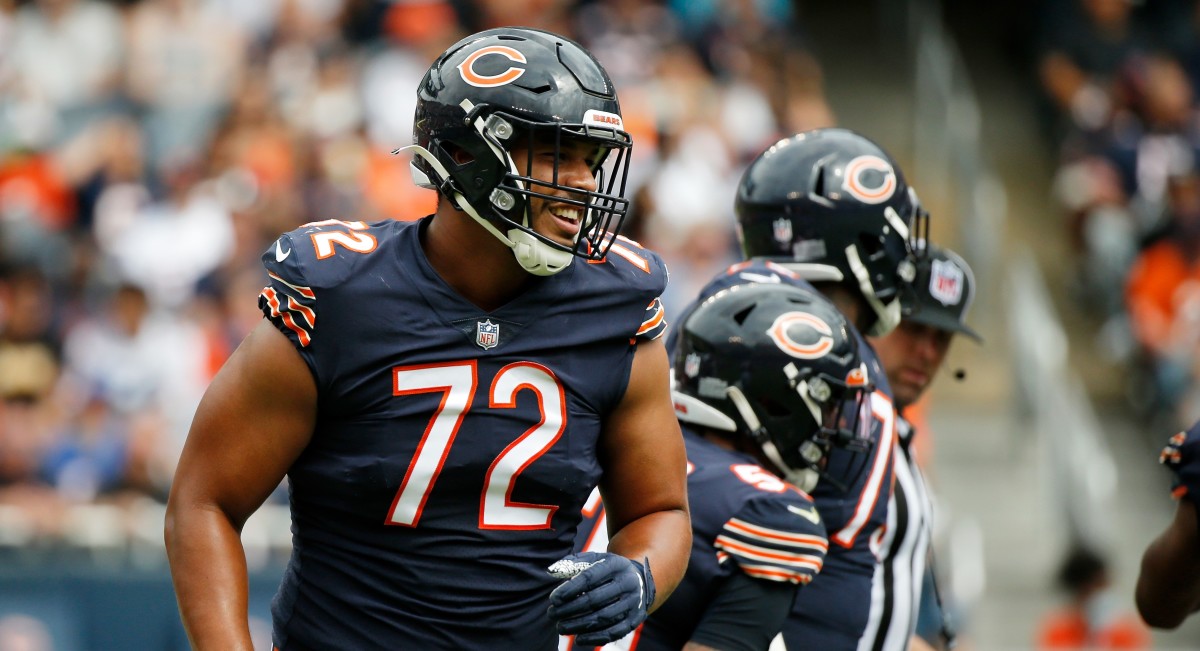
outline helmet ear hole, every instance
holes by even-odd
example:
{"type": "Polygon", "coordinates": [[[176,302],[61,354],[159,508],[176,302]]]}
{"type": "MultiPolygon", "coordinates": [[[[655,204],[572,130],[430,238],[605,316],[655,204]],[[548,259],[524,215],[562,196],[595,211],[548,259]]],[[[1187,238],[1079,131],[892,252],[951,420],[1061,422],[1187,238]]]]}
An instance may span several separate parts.
{"type": "Polygon", "coordinates": [[[754,309],[755,306],[751,305],[742,310],[739,311],[732,315],[733,320],[739,325],[743,325],[750,314],[754,309]]]}
{"type": "Polygon", "coordinates": [[[876,235],[867,233],[860,233],[858,239],[858,246],[865,258],[873,258],[884,251],[884,247],[882,238],[876,235]]]}
{"type": "Polygon", "coordinates": [[[449,157],[452,159],[457,166],[465,166],[473,163],[477,160],[469,151],[464,148],[452,143],[445,143],[444,149],[449,157]]]}

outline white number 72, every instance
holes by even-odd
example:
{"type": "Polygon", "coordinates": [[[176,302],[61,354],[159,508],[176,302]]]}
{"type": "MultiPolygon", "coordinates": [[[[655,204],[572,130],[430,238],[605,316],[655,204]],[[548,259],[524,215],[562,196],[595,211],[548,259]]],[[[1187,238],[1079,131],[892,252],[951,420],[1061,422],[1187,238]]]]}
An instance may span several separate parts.
{"type": "MultiPolygon", "coordinates": [[[[544,366],[530,362],[516,362],[501,369],[493,379],[489,392],[489,408],[516,408],[516,395],[527,388],[536,394],[542,419],[506,447],[492,463],[486,474],[478,524],[481,529],[547,529],[558,506],[514,502],[511,497],[517,476],[558,441],[566,425],[566,403],[564,390],[554,374],[544,366]]],[[[441,392],[443,397],[420,441],[387,516],[386,524],[416,527],[426,502],[442,468],[459,429],[470,408],[478,382],[476,361],[393,368],[394,396],[441,392]]]]}

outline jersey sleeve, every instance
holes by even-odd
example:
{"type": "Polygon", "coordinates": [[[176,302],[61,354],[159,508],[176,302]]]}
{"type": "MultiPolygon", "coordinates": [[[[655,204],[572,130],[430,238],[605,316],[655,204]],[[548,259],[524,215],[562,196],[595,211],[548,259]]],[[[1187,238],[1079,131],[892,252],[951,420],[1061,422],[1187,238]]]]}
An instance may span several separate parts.
{"type": "Polygon", "coordinates": [[[667,323],[665,317],[665,311],[660,298],[656,298],[647,306],[646,313],[646,317],[643,322],[637,333],[637,338],[643,340],[654,340],[660,338],[667,331],[667,323]]]}
{"type": "Polygon", "coordinates": [[[1186,497],[1200,505],[1200,420],[1188,430],[1177,433],[1170,438],[1160,455],[1159,461],[1170,469],[1174,476],[1172,487],[1172,495],[1177,498],[1186,497]]]}
{"type": "Polygon", "coordinates": [[[805,585],[821,571],[828,546],[825,528],[813,503],[802,494],[790,489],[783,493],[767,493],[748,501],[731,517],[726,521],[714,544],[721,562],[735,562],[744,573],[754,578],[805,585]]]}
{"type": "Polygon", "coordinates": [[[642,318],[632,338],[636,341],[658,339],[667,331],[668,327],[661,296],[669,280],[669,273],[666,265],[656,253],[625,237],[617,236],[606,255],[606,259],[621,278],[621,282],[632,290],[641,294],[647,302],[642,318]]]}
{"type": "Polygon", "coordinates": [[[306,348],[312,343],[317,321],[317,301],[315,292],[306,280],[303,271],[304,252],[296,247],[292,233],[283,234],[263,255],[262,259],[267,275],[267,283],[259,295],[259,306],[265,317],[300,349],[306,348]]]}

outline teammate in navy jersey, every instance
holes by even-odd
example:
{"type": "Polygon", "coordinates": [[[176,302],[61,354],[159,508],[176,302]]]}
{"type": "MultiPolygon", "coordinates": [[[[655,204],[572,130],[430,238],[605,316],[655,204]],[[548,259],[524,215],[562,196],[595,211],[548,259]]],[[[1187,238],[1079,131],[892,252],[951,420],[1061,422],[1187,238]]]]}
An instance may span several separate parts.
{"type": "Polygon", "coordinates": [[[1136,601],[1138,610],[1145,622],[1156,628],[1172,629],[1178,626],[1190,615],[1200,609],[1200,519],[1197,514],[1200,509],[1200,422],[1196,422],[1189,430],[1173,435],[1160,455],[1160,462],[1170,468],[1174,477],[1172,494],[1178,501],[1173,520],[1145,550],[1136,587],[1136,601]]]}
{"type": "Polygon", "coordinates": [[[286,475],[292,514],[293,554],[273,606],[273,645],[281,651],[316,649],[554,649],[560,632],[601,643],[624,636],[669,595],[683,574],[690,545],[684,447],[671,402],[660,302],[667,274],[658,256],[616,236],[628,203],[621,196],[630,143],[610,80],[591,55],[570,40],[534,29],[502,28],[467,37],[438,57],[420,84],[415,124],[416,178],[440,191],[437,213],[415,222],[318,221],[281,236],[262,256],[269,280],[258,301],[267,319],[249,335],[213,381],[195,417],[169,499],[166,538],[176,592],[187,633],[196,649],[250,649],[242,524],[286,475]],[[570,556],[582,505],[597,482],[609,506],[611,553],[581,559],[570,556]]]}
{"type": "MultiPolygon", "coordinates": [[[[890,387],[873,351],[862,334],[884,335],[900,323],[902,294],[911,290],[918,251],[913,236],[925,230],[927,217],[897,165],[881,147],[862,135],[846,129],[829,128],[801,133],[777,142],[752,161],[740,180],[735,203],[739,238],[746,261],[732,266],[701,291],[700,301],[727,287],[750,283],[785,283],[815,290],[828,297],[849,322],[874,388],[868,409],[873,421],[869,449],[865,454],[851,448],[836,448],[829,453],[821,480],[811,492],[826,527],[831,545],[820,578],[799,594],[783,633],[788,650],[855,650],[867,624],[872,585],[892,482],[892,450],[896,432],[890,387]]],[[[674,350],[674,332],[667,347],[674,350]]],[[[678,320],[684,322],[692,306],[678,320]]]]}
{"type": "MultiPolygon", "coordinates": [[[[642,651],[689,650],[760,651],[767,649],[787,618],[795,593],[820,571],[828,545],[824,526],[810,496],[795,484],[812,484],[821,459],[832,446],[865,437],[861,408],[870,390],[856,344],[843,317],[829,301],[810,291],[784,284],[739,285],[717,293],[699,306],[679,328],[680,345],[674,355],[675,411],[682,424],[688,452],[688,493],[692,510],[693,548],[687,572],[674,596],[630,637],[607,648],[642,651]]],[[[585,549],[605,549],[604,510],[591,504],[578,543],[585,549]]]]}
{"type": "Polygon", "coordinates": [[[956,253],[930,244],[918,265],[917,276],[901,324],[890,334],[872,341],[890,381],[898,414],[898,436],[894,454],[894,489],[890,498],[888,525],[882,540],[882,561],[876,570],[870,619],[861,648],[865,651],[896,651],[954,647],[955,636],[941,604],[932,565],[928,563],[933,529],[933,504],[913,444],[916,430],[904,417],[904,410],[919,400],[940,371],[954,337],[960,333],[978,342],[981,338],[965,321],[974,298],[975,282],[970,266],[956,253]],[[940,630],[916,631],[921,607],[929,608],[928,617],[941,622],[940,630]],[[928,582],[934,586],[933,595],[923,595],[922,587],[928,582]]]}

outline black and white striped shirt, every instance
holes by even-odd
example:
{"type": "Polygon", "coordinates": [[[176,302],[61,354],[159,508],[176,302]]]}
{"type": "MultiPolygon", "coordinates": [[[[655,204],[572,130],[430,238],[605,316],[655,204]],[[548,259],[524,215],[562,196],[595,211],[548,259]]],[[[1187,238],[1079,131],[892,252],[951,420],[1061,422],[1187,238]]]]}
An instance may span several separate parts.
{"type": "Polygon", "coordinates": [[[898,435],[894,457],[895,484],[889,503],[887,526],[877,552],[882,561],[876,566],[872,590],[872,603],[867,627],[858,645],[858,651],[903,651],[907,648],[916,626],[933,527],[933,504],[912,447],[914,428],[904,418],[898,418],[898,435]]]}

